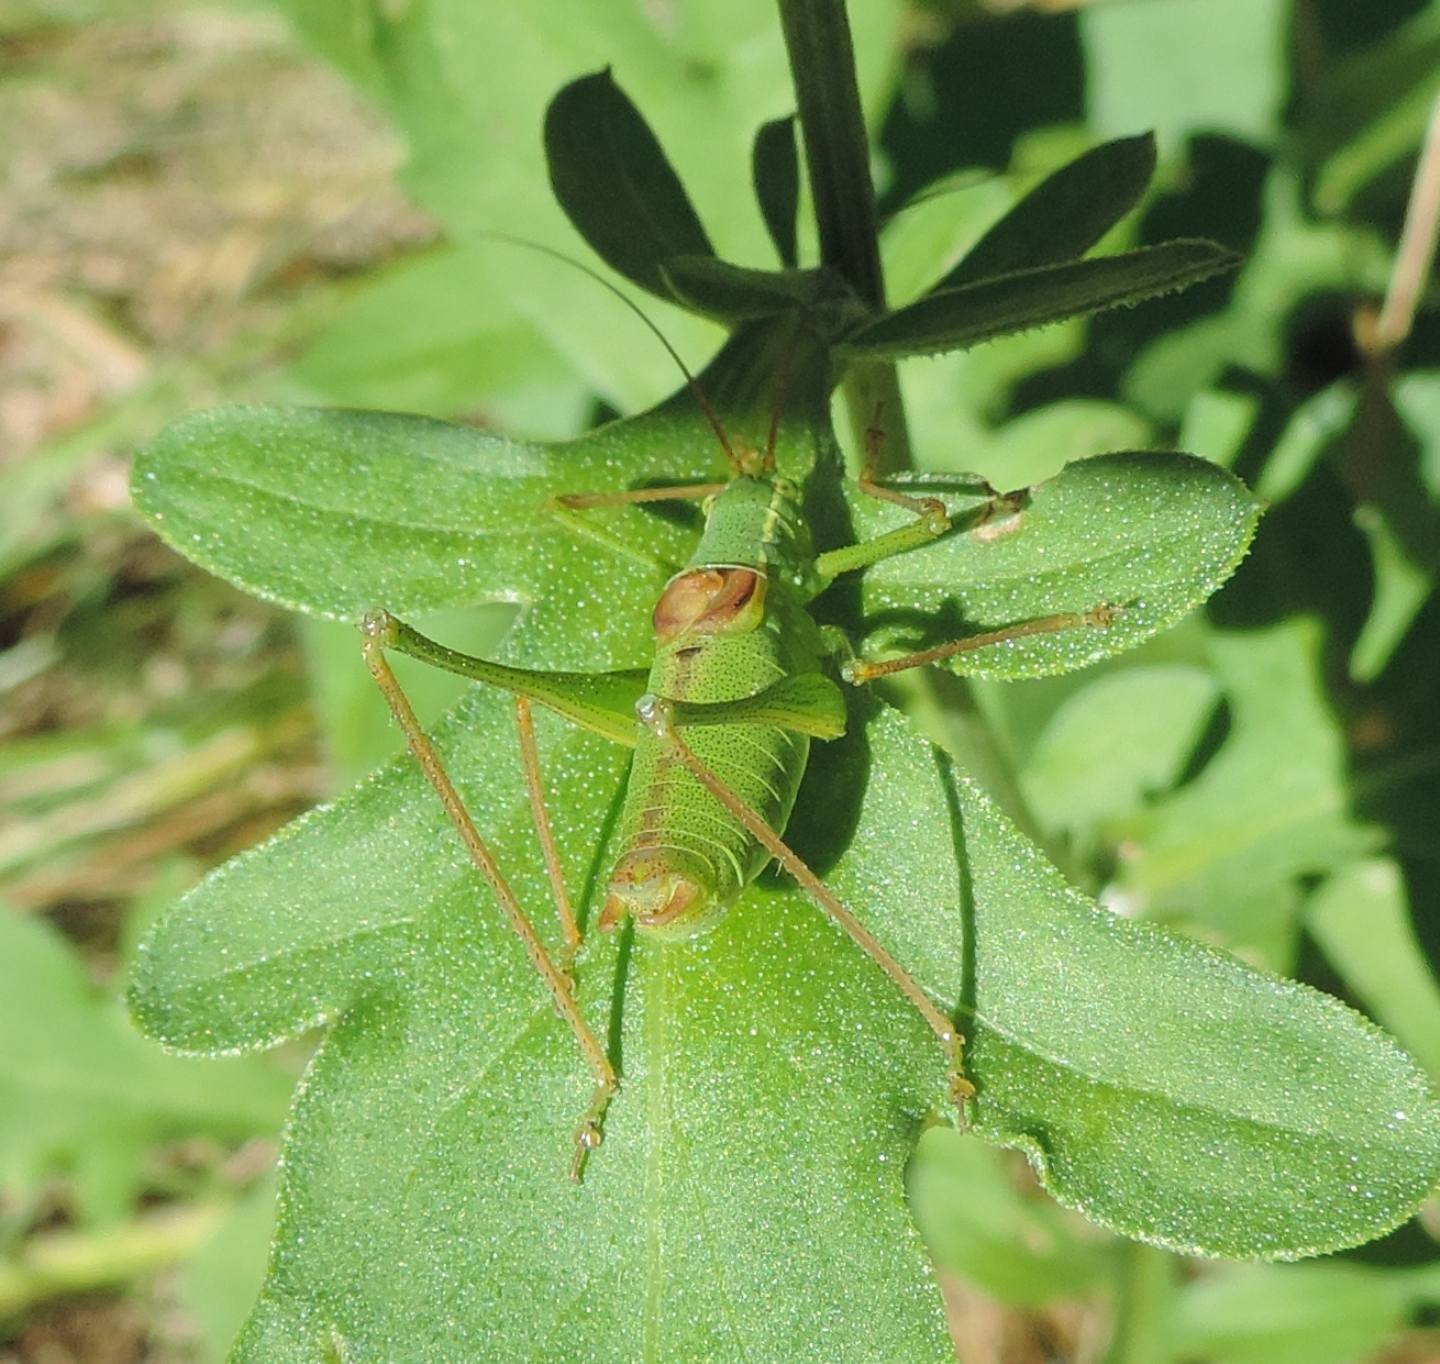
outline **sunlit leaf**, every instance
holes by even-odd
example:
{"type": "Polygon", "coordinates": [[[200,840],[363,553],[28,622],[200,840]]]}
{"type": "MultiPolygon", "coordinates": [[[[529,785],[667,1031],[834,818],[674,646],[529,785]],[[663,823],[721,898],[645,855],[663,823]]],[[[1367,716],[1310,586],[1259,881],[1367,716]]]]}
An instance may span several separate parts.
{"type": "MultiPolygon", "coordinates": [[[[1231,475],[1201,460],[1182,454],[1121,453],[1074,462],[1053,479],[1030,490],[1016,511],[1003,510],[920,550],[882,561],[865,571],[862,593],[872,653],[925,647],[1058,614],[1082,614],[1108,605],[1116,609],[1107,625],[1082,623],[957,654],[949,666],[979,676],[1018,677],[1065,671],[1121,652],[1178,620],[1227,579],[1248,546],[1260,510],[1252,497],[1231,475]]],[[[849,499],[862,538],[903,522],[900,510],[854,492],[849,499]]],[[[929,491],[925,482],[913,482],[911,492],[929,491]]],[[[938,476],[933,491],[944,491],[944,476],[938,476]]],[[[972,499],[969,516],[981,515],[972,499]]]]}

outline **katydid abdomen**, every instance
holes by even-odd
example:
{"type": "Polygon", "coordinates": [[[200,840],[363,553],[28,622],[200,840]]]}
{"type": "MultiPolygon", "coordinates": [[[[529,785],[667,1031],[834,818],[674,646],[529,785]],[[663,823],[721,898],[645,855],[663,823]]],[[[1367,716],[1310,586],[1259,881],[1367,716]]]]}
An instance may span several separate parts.
{"type": "MultiPolygon", "coordinates": [[[[820,633],[803,605],[810,551],[793,488],[780,479],[740,477],[709,505],[706,530],[689,565],[667,585],[653,613],[657,652],[648,683],[651,694],[671,702],[714,703],[748,699],[785,678],[820,669],[823,651],[820,633]]],[[[607,930],[631,914],[639,930],[684,937],[707,928],[759,872],[771,855],[696,779],[659,737],[645,732],[637,744],[622,815],[621,849],[598,926],[607,930]]],[[[694,727],[686,732],[695,753],[777,833],[785,829],[803,776],[810,746],[807,735],[769,723],[739,723],[694,727]]]]}

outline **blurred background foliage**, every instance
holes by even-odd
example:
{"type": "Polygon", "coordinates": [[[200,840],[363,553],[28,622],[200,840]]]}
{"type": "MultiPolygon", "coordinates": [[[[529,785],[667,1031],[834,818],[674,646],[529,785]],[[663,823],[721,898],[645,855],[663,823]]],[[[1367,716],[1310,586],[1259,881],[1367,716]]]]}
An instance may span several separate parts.
{"type": "MultiPolygon", "coordinates": [[[[480,240],[498,230],[580,252],[546,185],[538,133],[543,105],[566,79],[609,63],[660,134],[727,258],[770,263],[747,183],[749,138],[791,104],[776,18],[768,1],[277,0],[272,7],[183,0],[4,0],[0,24],[0,824],[0,1361],[218,1361],[259,1284],[271,1213],[270,1167],[301,1052],[204,1064],[166,1057],[129,1031],[116,990],[143,924],[206,869],[345,785],[397,747],[347,628],[297,622],[199,573],[158,544],[127,509],[127,460],[167,419],[226,397],[408,409],[550,438],[655,400],[676,385],[665,355],[589,282],[550,260],[480,240]]],[[[1155,128],[1162,162],[1154,191],[1109,246],[1205,234],[1248,255],[1243,271],[1159,303],[1027,334],[901,371],[917,460],[1017,487],[1097,450],[1179,444],[1237,470],[1272,502],[1251,558],[1207,612],[1137,652],[1073,677],[976,689],[1060,864],[1117,912],[1158,920],[1336,992],[1386,1025],[1440,1078],[1440,345],[1436,287],[1422,278],[1412,327],[1396,301],[1418,258],[1399,246],[1425,129],[1440,86],[1440,6],[1409,0],[861,1],[851,14],[876,153],[891,301],[919,293],[938,255],[956,257],[1032,182],[1095,140],[1155,128]]],[[[933,1246],[962,1360],[1349,1364],[1440,1360],[1440,1210],[1353,1253],[1289,1267],[1204,1264],[1114,1241],[1036,1195],[1020,1160],[935,1130],[911,1167],[916,1213],[933,1246]]],[[[426,626],[479,651],[506,627],[498,608],[426,626]]],[[[694,319],[647,302],[682,352],[698,362],[717,337],[694,319]]],[[[450,704],[456,683],[408,669],[425,716],[450,704]]]]}

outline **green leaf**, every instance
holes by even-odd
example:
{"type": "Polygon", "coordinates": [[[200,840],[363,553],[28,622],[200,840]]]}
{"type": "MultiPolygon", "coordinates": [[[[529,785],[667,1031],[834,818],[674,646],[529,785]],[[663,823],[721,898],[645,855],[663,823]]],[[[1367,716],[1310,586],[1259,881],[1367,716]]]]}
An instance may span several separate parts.
{"type": "Polygon", "coordinates": [[[1154,135],[1144,134],[1105,143],[1088,151],[1051,174],[1025,196],[981,238],[936,287],[949,288],[977,282],[985,278],[1067,261],[1082,256],[1137,205],[1155,170],[1154,135]]]}
{"type": "Polygon", "coordinates": [[[770,271],[745,268],[710,257],[686,256],[668,258],[660,269],[673,297],[704,316],[728,322],[762,318],[819,301],[827,280],[816,271],[770,271]]]}
{"type": "Polygon", "coordinates": [[[1213,1360],[1220,1364],[1356,1364],[1372,1357],[1407,1316],[1411,1305],[1407,1284],[1400,1275],[1357,1264],[1331,1263],[1299,1266],[1229,1266],[1187,1286],[1180,1295],[1175,1326],[1180,1357],[1213,1360]]]}
{"type": "MultiPolygon", "coordinates": [[[[428,419],[387,413],[231,407],[191,416],[166,429],[135,461],[131,495],[160,535],[185,556],[261,597],[311,614],[357,620],[376,607],[399,615],[490,602],[513,602],[523,609],[503,661],[518,665],[605,670],[649,665],[655,645],[648,615],[665,580],[685,561],[696,538],[695,521],[632,505],[556,511],[549,501],[560,495],[713,480],[727,468],[721,444],[701,421],[695,398],[684,389],[656,408],[562,444],[523,443],[428,419]]],[[[787,319],[741,328],[700,375],[700,384],[732,437],[763,449],[774,414],[778,374],[787,376],[776,451],[782,473],[803,480],[818,459],[830,459],[828,355],[818,343],[801,344],[787,319]]]]}
{"type": "Polygon", "coordinates": [[[13,1195],[60,1171],[72,1175],[83,1208],[90,1216],[115,1217],[130,1208],[149,1146],[159,1141],[202,1133],[237,1139],[279,1127],[291,1081],[276,1069],[253,1062],[196,1062],[165,1056],[136,1036],[118,1007],[93,986],[60,935],[41,920],[3,909],[0,915],[0,1066],[0,1185],[13,1195]]]}
{"type": "Polygon", "coordinates": [[[1070,463],[1093,457],[1098,450],[1150,449],[1156,441],[1152,427],[1130,409],[1094,399],[1071,398],[1029,410],[1000,427],[959,443],[946,440],[950,449],[927,453],[927,468],[981,472],[1009,487],[1036,484],[1055,477],[1070,463]]]}
{"type": "Polygon", "coordinates": [[[799,168],[793,114],[764,123],[757,132],[752,153],[752,181],[765,224],[783,266],[794,269],[798,263],[797,242],[797,217],[799,197],[799,168]]]}
{"type": "Polygon", "coordinates": [[[1440,1077],[1440,989],[1416,934],[1399,866],[1387,859],[1367,859],[1343,868],[1322,885],[1305,908],[1305,925],[1333,967],[1368,1011],[1406,1045],[1434,1077],[1440,1077]]]}
{"type": "Polygon", "coordinates": [[[1411,553],[1413,542],[1407,544],[1381,508],[1363,505],[1355,510],[1355,522],[1369,541],[1375,584],[1369,613],[1355,641],[1350,660],[1350,676],[1358,683],[1368,683],[1380,675],[1410,630],[1417,616],[1434,591],[1440,555],[1423,552],[1419,563],[1411,553]]]}
{"type": "MultiPolygon", "coordinates": [[[[592,942],[578,967],[583,1008],[615,1031],[625,1079],[582,1187],[564,1179],[573,1124],[589,1088],[582,1064],[519,946],[500,922],[413,764],[402,760],[348,798],[212,877],[157,926],[135,979],[138,1017],[171,1045],[256,1046],[322,1015],[339,1019],[312,1065],[290,1127],[276,1253],[237,1359],[322,1360],[328,1348],[393,1359],[554,1356],[708,1358],[946,1359],[949,1347],[900,1195],[900,1166],[943,1082],[943,1061],[927,1029],[880,971],[792,889],[758,886],[702,941],[592,942]]],[[[938,1001],[966,1001],[976,1133],[1025,1150],[1057,1196],[1128,1234],[1211,1253],[1288,1256],[1367,1239],[1410,1213],[1440,1166],[1440,1109],[1409,1062],[1379,1033],[1334,1001],[1176,937],[1104,914],[1068,888],[973,785],[955,782],[899,716],[883,710],[852,740],[821,748],[792,831],[799,847],[834,836],[834,792],[856,792],[858,838],[828,866],[828,879],[938,1001]]],[[[479,825],[548,933],[545,881],[504,698],[477,691],[436,738],[479,825]]],[[[540,735],[562,863],[589,908],[612,855],[598,841],[624,770],[617,750],[542,715],[540,735]]]]}
{"type": "MultiPolygon", "coordinates": [[[[593,650],[577,661],[625,666],[645,661],[654,647],[645,613],[667,575],[665,563],[590,543],[544,507],[551,496],[601,487],[700,477],[713,472],[720,456],[716,444],[677,440],[676,431],[694,432],[693,421],[661,421],[646,438],[631,426],[623,444],[602,432],[566,446],[525,444],[418,417],[344,411],[223,408],[173,424],[137,461],[132,484],[137,505],[166,540],[199,564],[264,598],[314,614],[355,620],[380,605],[401,614],[496,601],[521,602],[530,625],[554,641],[547,660],[558,663],[579,619],[593,650]]],[[[650,544],[670,561],[682,560],[686,536],[673,524],[627,508],[593,518],[612,533],[629,524],[631,543],[650,544]]]]}
{"type": "Polygon", "coordinates": [[[1369,542],[1376,586],[1369,614],[1354,645],[1350,665],[1352,678],[1369,682],[1385,668],[1440,579],[1440,373],[1424,369],[1399,376],[1386,399],[1361,406],[1351,432],[1345,470],[1353,494],[1360,502],[1353,517],[1369,542]],[[1387,456],[1377,465],[1370,450],[1383,446],[1387,456]]]}
{"type": "Polygon", "coordinates": [[[1323,214],[1334,215],[1346,209],[1360,192],[1416,148],[1423,135],[1436,95],[1435,71],[1440,60],[1440,16],[1428,6],[1372,47],[1341,56],[1311,89],[1299,112],[1300,151],[1314,172],[1314,199],[1323,214]]]}
{"type": "Polygon", "coordinates": [[[1224,131],[1263,145],[1272,141],[1288,92],[1286,50],[1290,9],[1282,0],[1214,0],[1201,7],[1184,0],[1147,0],[1146,4],[1087,8],[1077,20],[1086,66],[1086,102],[1089,126],[1103,134],[1120,135],[1141,127],[1156,127],[1167,150],[1194,132],[1224,131]]]}
{"type": "Polygon", "coordinates": [[[1338,442],[1350,427],[1357,409],[1358,396],[1354,383],[1341,379],[1312,395],[1296,407],[1269,453],[1256,486],[1256,494],[1272,504],[1286,500],[1305,484],[1316,465],[1338,442]]]}
{"type": "MultiPolygon", "coordinates": [[[[280,1225],[266,1289],[235,1356],[240,1360],[324,1360],[328,1348],[383,1359],[498,1358],[830,1359],[943,1361],[950,1356],[938,1299],[903,1200],[903,1160],[943,1079],[943,1062],[926,1028],[813,907],[790,891],[759,890],[701,942],[592,941],[578,967],[583,1008],[599,1027],[615,1029],[625,1080],[581,1187],[565,1179],[574,1125],[590,1087],[575,1045],[409,759],[209,879],[157,927],[137,975],[133,996],[140,1021],[172,1045],[257,1046],[323,1015],[338,1020],[312,1063],[286,1142],[280,1225]]],[[[435,736],[463,796],[544,933],[555,931],[506,699],[478,690],[435,736]]],[[[602,844],[625,768],[624,751],[537,713],[541,758],[566,879],[591,914],[612,854],[602,844]]]]}
{"type": "Polygon", "coordinates": [[[246,1319],[263,1282],[275,1215],[275,1179],[267,1177],[248,1190],[233,1206],[207,1242],[187,1260],[177,1276],[176,1293],[188,1318],[196,1327],[205,1352],[201,1359],[222,1361],[246,1319]]]}
{"type": "MultiPolygon", "coordinates": [[[[1055,478],[1030,489],[1017,513],[999,513],[922,549],[875,564],[864,575],[862,595],[869,655],[923,647],[1060,613],[1084,613],[1107,604],[1120,608],[1108,626],[1083,626],[1006,641],[961,654],[950,663],[954,670],[977,676],[1020,677],[1067,671],[1124,651],[1180,619],[1219,587],[1243,556],[1258,520],[1259,506],[1239,481],[1211,464],[1184,454],[1119,453],[1071,463],[1055,478]]],[[[905,512],[849,490],[850,511],[861,540],[903,523],[905,512]]],[[[910,491],[930,491],[921,480],[910,491]]]]}
{"type": "Polygon", "coordinates": [[[1293,342],[1293,319],[1327,293],[1351,297],[1357,291],[1384,293],[1394,248],[1372,230],[1331,222],[1315,222],[1304,206],[1302,189],[1294,170],[1281,161],[1271,171],[1264,186],[1260,235],[1245,261],[1223,313],[1207,313],[1191,324],[1162,332],[1139,353],[1124,377],[1124,397],[1159,418],[1178,421],[1194,392],[1221,383],[1225,374],[1239,368],[1279,377],[1287,367],[1293,342]]]}
{"type": "Polygon", "coordinates": [[[1325,872],[1373,848],[1378,833],[1352,820],[1346,742],[1320,684],[1321,634],[1315,622],[1302,617],[1268,628],[1216,633],[1210,641],[1211,663],[1229,706],[1229,738],[1192,781],[1158,802],[1128,829],[1133,849],[1118,871],[1115,896],[1130,912],[1192,920],[1221,933],[1227,943],[1263,946],[1269,961],[1287,961],[1293,932],[1287,909],[1280,924],[1273,917],[1283,891],[1300,877],[1325,872]]]}
{"type": "Polygon", "coordinates": [[[645,119],[605,70],[569,83],[554,97],[546,113],[544,139],[552,189],[571,222],[600,257],[626,278],[661,297],[670,297],[660,266],[672,256],[714,256],[714,250],[682,185],[645,119]]]}
{"type": "Polygon", "coordinates": [[[307,348],[290,372],[323,402],[452,417],[482,410],[500,428],[559,438],[575,434],[583,425],[588,395],[584,385],[529,322],[504,300],[496,284],[514,249],[493,244],[486,248],[446,247],[373,274],[346,300],[325,329],[307,348]]]}
{"type": "MultiPolygon", "coordinates": [[[[868,729],[866,811],[878,812],[826,878],[937,1000],[963,999],[969,1071],[980,1092],[970,1108],[975,1135],[1024,1150],[1056,1198],[1125,1234],[1193,1253],[1286,1259],[1366,1240],[1409,1216],[1440,1175],[1440,1102],[1413,1063],[1380,1031],[1330,996],[1256,971],[1190,940],[1103,912],[1068,885],[972,782],[951,780],[906,726],[884,718],[868,729]],[[958,839],[966,875],[950,879],[958,839]]],[[[841,768],[826,776],[832,790],[854,773],[841,768]]]]}
{"type": "Polygon", "coordinates": [[[926,185],[881,224],[880,242],[888,299],[894,304],[909,302],[929,289],[938,275],[954,265],[1017,201],[1009,177],[998,177],[988,170],[956,171],[926,185]]]}
{"type": "Polygon", "coordinates": [[[967,348],[999,336],[1119,306],[1128,306],[1179,290],[1236,266],[1240,257],[1209,241],[1178,240],[1108,257],[1044,266],[933,292],[853,332],[842,345],[841,352],[853,358],[899,358],[967,348]]]}

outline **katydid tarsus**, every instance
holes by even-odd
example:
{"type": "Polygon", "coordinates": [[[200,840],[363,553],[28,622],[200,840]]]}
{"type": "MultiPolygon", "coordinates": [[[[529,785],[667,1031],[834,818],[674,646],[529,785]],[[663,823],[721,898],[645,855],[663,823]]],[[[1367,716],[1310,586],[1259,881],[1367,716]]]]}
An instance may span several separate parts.
{"type": "MultiPolygon", "coordinates": [[[[974,1089],[964,1070],[963,1035],[944,1003],[933,999],[783,840],[813,740],[839,738],[846,730],[842,682],[854,684],[1038,633],[1107,626],[1119,606],[1098,602],[1091,610],[1036,618],[893,658],[861,659],[835,630],[815,623],[808,606],[837,579],[895,555],[917,552],[945,535],[976,533],[1019,510],[1018,498],[989,490],[983,511],[959,526],[942,500],[880,485],[865,468],[858,485],[865,494],[904,507],[914,518],[890,533],[816,553],[805,513],[807,489],[777,473],[775,451],[785,387],[784,365],[776,376],[769,436],[760,447],[736,444],[670,343],[662,335],[724,452],[730,475],[726,482],[632,489],[577,489],[546,506],[573,534],[604,540],[604,531],[584,521],[587,510],[624,504],[703,499],[704,526],[691,558],[666,582],[652,613],[656,656],[649,672],[576,673],[533,671],[461,654],[427,638],[381,608],[368,613],[362,625],[365,660],[419,764],[576,1040],[595,1081],[592,1096],[576,1130],[571,1176],[580,1179],[589,1153],[602,1142],[604,1115],[621,1082],[605,1044],[580,1010],[573,972],[582,935],[554,846],[530,709],[539,704],[634,751],[621,820],[620,848],[595,925],[601,933],[630,919],[640,934],[683,939],[709,927],[773,859],[888,977],[933,1031],[948,1058],[949,1095],[961,1112],[974,1089]],[[515,695],[517,736],[533,819],[559,918],[563,946],[553,956],[478,830],[384,656],[391,649],[515,695]]],[[[838,468],[825,465],[813,477],[841,477],[838,468]]]]}

